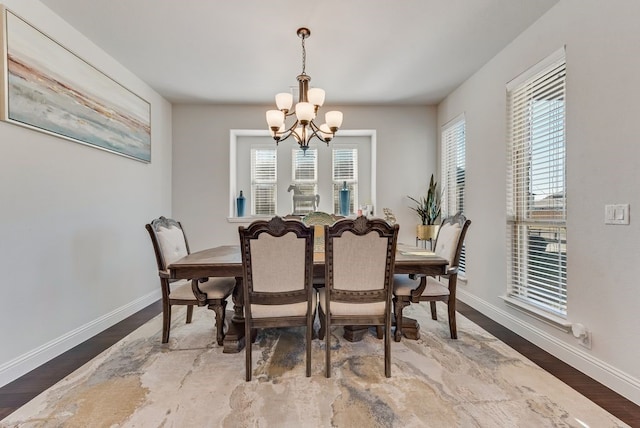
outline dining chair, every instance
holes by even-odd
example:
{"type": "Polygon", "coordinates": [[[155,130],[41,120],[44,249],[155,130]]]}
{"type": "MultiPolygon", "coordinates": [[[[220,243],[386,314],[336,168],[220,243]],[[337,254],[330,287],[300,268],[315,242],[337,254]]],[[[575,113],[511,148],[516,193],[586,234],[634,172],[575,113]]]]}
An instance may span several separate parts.
{"type": "Polygon", "coordinates": [[[391,290],[399,226],[389,224],[381,219],[371,219],[361,216],[355,219],[344,219],[325,227],[325,268],[326,286],[319,291],[319,300],[321,327],[320,338],[324,337],[326,341],[326,378],[331,377],[331,326],[338,325],[384,326],[384,347],[385,377],[391,377],[390,342],[391,312],[391,290]]]}
{"type": "Polygon", "coordinates": [[[167,266],[190,253],[187,238],[181,223],[173,219],[160,217],[145,226],[150,236],[155,253],[160,280],[162,295],[163,321],[162,343],[167,343],[169,339],[171,323],[171,309],[173,305],[187,305],[186,323],[191,323],[192,319],[194,306],[207,306],[216,313],[216,338],[218,345],[223,345],[225,319],[226,299],[231,295],[236,283],[235,278],[222,277],[210,278],[200,278],[175,280],[170,278],[167,266]]]}
{"type": "Polygon", "coordinates": [[[435,240],[434,249],[435,254],[449,261],[446,273],[440,277],[447,279],[446,284],[431,276],[402,275],[398,274],[394,275],[393,293],[394,309],[396,325],[395,341],[401,341],[402,331],[403,308],[408,305],[422,301],[429,301],[432,319],[437,320],[436,307],[436,301],[446,302],[448,309],[448,317],[450,334],[452,339],[457,339],[456,312],[456,294],[457,278],[459,270],[459,262],[465,236],[471,223],[460,211],[456,215],[447,218],[442,221],[435,240]]]}
{"type": "Polygon", "coordinates": [[[306,377],[311,376],[311,355],[312,327],[317,301],[316,292],[312,285],[313,271],[313,250],[314,230],[298,220],[285,220],[277,216],[269,220],[256,220],[247,227],[239,226],[239,234],[243,267],[244,310],[245,326],[246,381],[250,381],[252,376],[252,333],[252,329],[281,327],[306,326],[306,377]]]}

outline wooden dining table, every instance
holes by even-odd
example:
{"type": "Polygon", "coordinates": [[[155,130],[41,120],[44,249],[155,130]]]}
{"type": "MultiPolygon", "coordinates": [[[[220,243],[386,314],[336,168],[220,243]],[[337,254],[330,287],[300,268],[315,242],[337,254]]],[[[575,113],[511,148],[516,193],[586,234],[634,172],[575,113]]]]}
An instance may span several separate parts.
{"type": "MultiPolygon", "coordinates": [[[[169,274],[172,279],[195,279],[209,277],[236,277],[236,284],[232,296],[234,307],[234,312],[223,342],[223,353],[235,353],[240,352],[244,345],[244,323],[242,289],[243,266],[239,245],[224,245],[192,253],[168,265],[169,274]]],[[[445,273],[448,263],[446,259],[439,257],[424,249],[409,245],[398,243],[394,270],[394,274],[409,274],[440,275],[445,273]]],[[[325,277],[325,263],[324,252],[318,251],[314,253],[314,277],[325,277]]],[[[414,320],[403,318],[401,326],[414,320]]],[[[355,334],[350,340],[356,340],[355,334]]]]}

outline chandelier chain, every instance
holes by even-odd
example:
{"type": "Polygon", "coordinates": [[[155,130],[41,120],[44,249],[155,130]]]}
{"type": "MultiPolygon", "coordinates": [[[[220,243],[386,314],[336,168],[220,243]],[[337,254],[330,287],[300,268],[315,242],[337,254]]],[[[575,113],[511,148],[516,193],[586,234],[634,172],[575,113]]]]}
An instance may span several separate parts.
{"type": "Polygon", "coordinates": [[[304,75],[306,74],[305,69],[306,71],[306,53],[305,42],[305,38],[306,37],[302,36],[302,75],[304,75]]]}

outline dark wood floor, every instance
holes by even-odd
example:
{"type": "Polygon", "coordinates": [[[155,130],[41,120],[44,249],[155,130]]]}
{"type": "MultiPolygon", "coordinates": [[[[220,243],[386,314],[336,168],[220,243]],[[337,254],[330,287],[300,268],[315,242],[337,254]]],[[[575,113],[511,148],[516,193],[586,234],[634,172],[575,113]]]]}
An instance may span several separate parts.
{"type": "MultiPolygon", "coordinates": [[[[36,396],[90,360],[122,338],[161,312],[161,302],[156,302],[128,318],[25,375],[0,389],[0,419],[4,418],[36,396]]],[[[561,361],[465,304],[458,302],[459,312],[535,363],[632,427],[640,427],[640,407],[561,361]]]]}

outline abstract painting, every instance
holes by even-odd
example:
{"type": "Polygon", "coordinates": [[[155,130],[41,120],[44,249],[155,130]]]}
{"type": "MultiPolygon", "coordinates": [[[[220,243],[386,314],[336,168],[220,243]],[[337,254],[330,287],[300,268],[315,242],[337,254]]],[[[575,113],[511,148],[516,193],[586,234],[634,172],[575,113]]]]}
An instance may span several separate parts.
{"type": "Polygon", "coordinates": [[[2,10],[2,34],[0,38],[5,67],[0,71],[2,77],[0,119],[145,162],[151,162],[151,141],[150,104],[7,9],[0,6],[2,10]]]}

